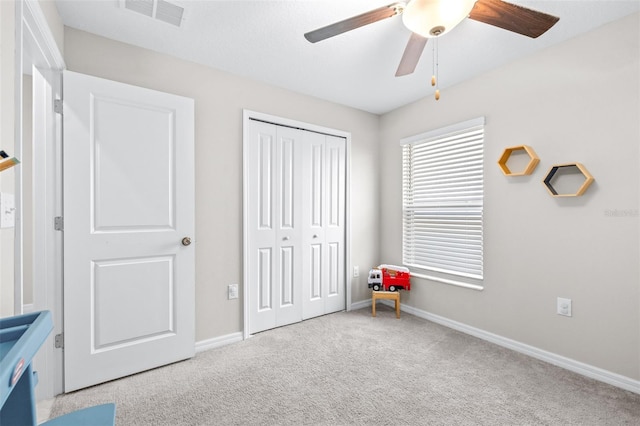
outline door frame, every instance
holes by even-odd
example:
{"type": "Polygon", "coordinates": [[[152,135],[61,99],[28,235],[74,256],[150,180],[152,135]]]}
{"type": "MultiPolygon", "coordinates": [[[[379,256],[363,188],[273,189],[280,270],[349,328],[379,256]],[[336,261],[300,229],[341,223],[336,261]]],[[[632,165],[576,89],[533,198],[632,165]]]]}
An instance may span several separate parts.
{"type": "Polygon", "coordinates": [[[243,279],[243,339],[249,338],[249,285],[248,281],[249,273],[249,267],[247,247],[249,247],[249,230],[247,209],[248,203],[249,183],[247,178],[248,164],[249,125],[251,120],[257,120],[281,126],[290,127],[345,138],[346,142],[345,181],[345,288],[345,306],[347,311],[351,311],[351,265],[350,186],[351,158],[351,133],[346,131],[331,128],[250,110],[243,109],[243,279]]]}
{"type": "MultiPolygon", "coordinates": [[[[33,91],[33,218],[34,222],[32,254],[44,261],[33,263],[33,310],[51,310],[55,328],[48,337],[35,359],[34,365],[39,371],[39,384],[36,388],[37,400],[49,399],[62,392],[63,385],[62,349],[54,349],[54,336],[62,332],[62,241],[60,233],[54,229],[53,218],[61,215],[61,167],[62,128],[60,115],[54,113],[54,100],[61,97],[61,73],[66,65],[42,10],[38,0],[21,0],[15,2],[15,126],[16,156],[22,156],[23,137],[22,132],[22,91],[25,58],[30,59],[26,64],[37,67],[45,76],[34,75],[33,91]]],[[[14,314],[23,313],[23,251],[25,247],[22,232],[23,189],[21,168],[17,168],[16,181],[16,218],[14,314]]]]}

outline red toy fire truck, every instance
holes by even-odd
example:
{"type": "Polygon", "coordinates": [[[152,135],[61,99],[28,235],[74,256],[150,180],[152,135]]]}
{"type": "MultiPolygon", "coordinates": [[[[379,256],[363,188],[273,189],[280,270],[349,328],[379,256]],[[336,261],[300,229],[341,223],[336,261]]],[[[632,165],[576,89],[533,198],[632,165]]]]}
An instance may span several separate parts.
{"type": "Polygon", "coordinates": [[[410,272],[408,268],[394,265],[383,264],[370,270],[368,278],[368,287],[376,291],[384,290],[385,291],[410,290],[410,272]]]}

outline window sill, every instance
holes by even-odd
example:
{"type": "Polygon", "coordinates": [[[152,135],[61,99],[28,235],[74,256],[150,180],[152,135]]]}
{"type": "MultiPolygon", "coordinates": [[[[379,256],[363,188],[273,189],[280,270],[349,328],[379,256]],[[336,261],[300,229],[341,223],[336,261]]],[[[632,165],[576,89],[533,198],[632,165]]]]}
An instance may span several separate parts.
{"type": "Polygon", "coordinates": [[[484,290],[484,287],[482,285],[469,283],[450,279],[445,278],[432,275],[428,275],[423,273],[419,273],[411,271],[411,276],[450,285],[466,288],[478,291],[484,290]]]}

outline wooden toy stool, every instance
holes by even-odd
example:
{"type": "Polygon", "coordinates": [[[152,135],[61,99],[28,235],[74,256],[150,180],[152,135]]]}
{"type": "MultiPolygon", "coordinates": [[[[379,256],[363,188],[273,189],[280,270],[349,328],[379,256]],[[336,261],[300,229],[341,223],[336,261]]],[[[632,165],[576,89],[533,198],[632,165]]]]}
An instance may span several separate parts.
{"type": "Polygon", "coordinates": [[[372,316],[375,317],[376,315],[376,299],[387,299],[394,300],[395,302],[396,317],[400,319],[400,295],[399,291],[392,291],[394,292],[386,291],[372,291],[372,316]]]}

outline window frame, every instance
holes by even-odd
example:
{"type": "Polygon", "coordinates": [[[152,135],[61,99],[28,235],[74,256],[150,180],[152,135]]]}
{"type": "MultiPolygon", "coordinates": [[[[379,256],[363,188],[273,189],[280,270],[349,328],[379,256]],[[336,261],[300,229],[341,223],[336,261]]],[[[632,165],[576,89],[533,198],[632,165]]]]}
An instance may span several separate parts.
{"type": "MultiPolygon", "coordinates": [[[[485,117],[479,117],[401,139],[400,144],[403,150],[402,159],[402,253],[403,264],[410,268],[412,276],[424,278],[443,283],[479,290],[484,289],[484,173],[485,117]],[[476,270],[468,273],[458,270],[423,264],[415,261],[415,252],[407,254],[407,239],[411,235],[415,235],[415,228],[407,229],[407,226],[413,226],[409,222],[408,217],[421,209],[425,212],[436,212],[445,208],[445,201],[446,195],[440,199],[436,196],[436,201],[426,208],[424,203],[415,202],[411,194],[407,194],[407,190],[414,190],[416,186],[411,186],[411,182],[415,181],[415,169],[410,169],[422,165],[411,163],[408,171],[406,152],[407,146],[416,147],[437,144],[451,138],[470,132],[480,132],[479,147],[481,156],[478,160],[480,167],[475,178],[480,180],[479,198],[477,191],[474,195],[468,194],[451,204],[462,211],[466,208],[470,210],[475,209],[474,215],[480,215],[469,222],[479,224],[479,240],[471,244],[475,251],[476,264],[479,256],[479,265],[476,270]]],[[[438,175],[430,182],[437,182],[442,176],[438,175]]],[[[465,160],[459,159],[461,163],[465,160]]]]}

